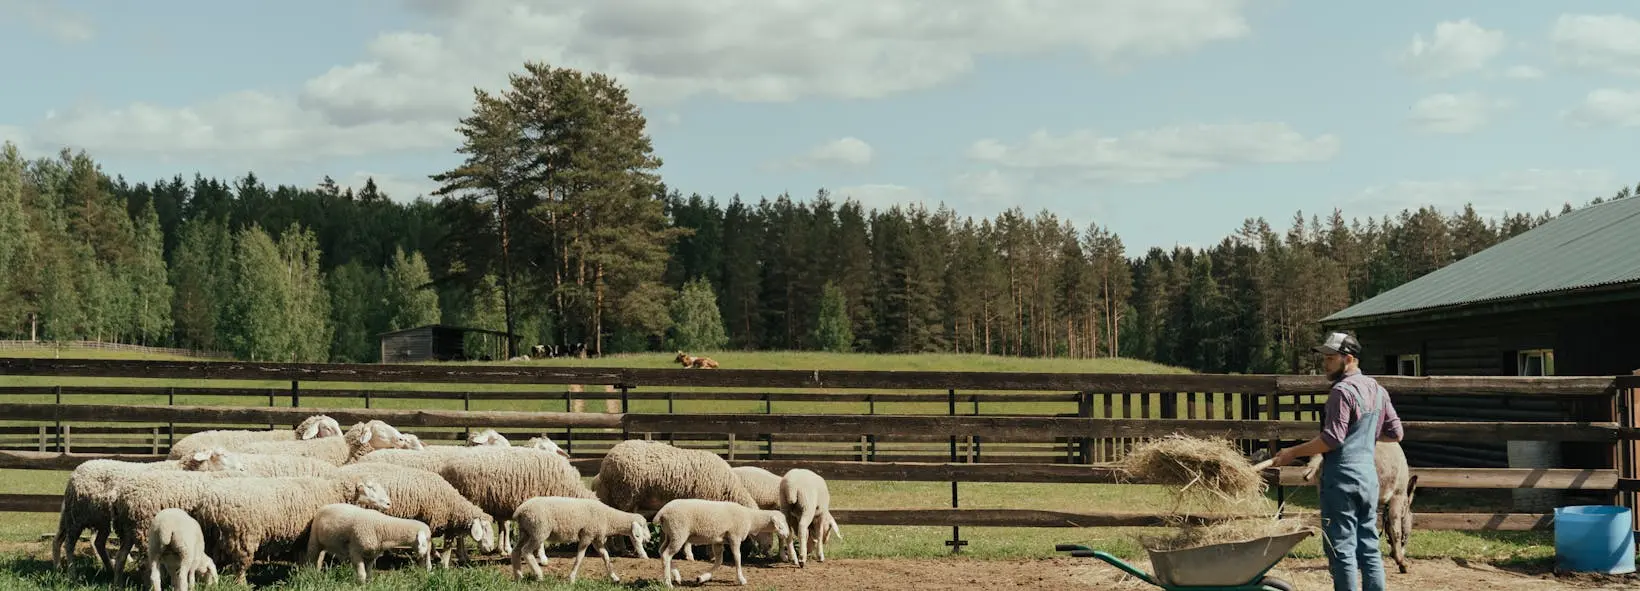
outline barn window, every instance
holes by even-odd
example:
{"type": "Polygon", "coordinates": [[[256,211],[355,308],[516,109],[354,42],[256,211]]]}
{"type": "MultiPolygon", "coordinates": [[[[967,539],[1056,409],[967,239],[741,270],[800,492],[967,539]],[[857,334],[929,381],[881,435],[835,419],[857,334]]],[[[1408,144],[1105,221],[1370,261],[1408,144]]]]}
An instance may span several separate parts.
{"type": "Polygon", "coordinates": [[[1405,376],[1418,376],[1422,375],[1421,366],[1421,356],[1418,354],[1397,355],[1395,371],[1396,369],[1396,375],[1405,376]]]}
{"type": "Polygon", "coordinates": [[[1554,376],[1553,349],[1535,349],[1533,350],[1522,350],[1517,353],[1517,372],[1519,376],[1554,376]]]}

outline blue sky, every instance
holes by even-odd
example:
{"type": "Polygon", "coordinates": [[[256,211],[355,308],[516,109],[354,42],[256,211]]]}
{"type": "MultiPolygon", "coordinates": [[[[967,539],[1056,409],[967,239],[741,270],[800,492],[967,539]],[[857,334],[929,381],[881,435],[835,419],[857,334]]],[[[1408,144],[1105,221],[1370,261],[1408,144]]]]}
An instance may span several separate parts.
{"type": "Polygon", "coordinates": [[[0,0],[0,51],[10,56],[7,91],[0,94],[0,135],[38,156],[65,146],[88,150],[109,171],[136,181],[195,173],[231,178],[252,170],[270,182],[314,185],[326,174],[355,187],[371,175],[395,198],[408,199],[433,187],[427,176],[459,162],[454,124],[470,107],[473,86],[496,89],[528,59],[610,73],[626,84],[649,118],[665,181],[688,194],[809,197],[822,187],[879,208],[901,202],[946,203],[965,215],[988,216],[1012,205],[1113,228],[1136,256],[1149,246],[1210,245],[1254,216],[1285,229],[1295,211],[1376,217],[1425,204],[1451,211],[1471,201],[1483,212],[1560,210],[1640,181],[1626,165],[1640,145],[1640,6],[1621,2],[1299,2],[1295,0],[883,0],[674,2],[661,0],[439,2],[435,0],[286,1],[277,3],[0,0]]]}

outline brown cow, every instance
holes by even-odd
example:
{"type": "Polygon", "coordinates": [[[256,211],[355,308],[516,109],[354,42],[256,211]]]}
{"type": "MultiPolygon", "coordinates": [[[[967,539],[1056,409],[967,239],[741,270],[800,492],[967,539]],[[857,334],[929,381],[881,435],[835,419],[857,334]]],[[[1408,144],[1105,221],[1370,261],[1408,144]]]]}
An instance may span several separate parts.
{"type": "Polygon", "coordinates": [[[709,369],[718,368],[718,362],[706,357],[697,357],[689,355],[679,350],[675,361],[679,363],[685,368],[692,368],[709,369]]]}

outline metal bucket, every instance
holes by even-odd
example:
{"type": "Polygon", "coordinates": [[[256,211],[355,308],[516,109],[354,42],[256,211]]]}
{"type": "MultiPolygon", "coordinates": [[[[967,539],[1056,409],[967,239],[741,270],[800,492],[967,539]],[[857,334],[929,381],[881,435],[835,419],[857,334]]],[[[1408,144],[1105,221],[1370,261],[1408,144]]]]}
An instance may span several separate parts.
{"type": "Polygon", "coordinates": [[[1314,534],[1310,529],[1280,536],[1260,538],[1246,541],[1217,544],[1181,550],[1161,551],[1147,550],[1157,583],[1168,586],[1184,587],[1195,586],[1233,586],[1251,583],[1261,577],[1283,559],[1297,544],[1314,534]]]}

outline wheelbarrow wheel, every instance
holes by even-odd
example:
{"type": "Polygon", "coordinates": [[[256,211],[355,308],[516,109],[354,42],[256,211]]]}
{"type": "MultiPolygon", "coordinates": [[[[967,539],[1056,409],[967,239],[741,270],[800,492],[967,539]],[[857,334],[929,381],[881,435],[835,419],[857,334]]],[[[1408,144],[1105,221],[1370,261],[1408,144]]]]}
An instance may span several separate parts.
{"type": "Polygon", "coordinates": [[[1295,591],[1296,589],[1292,584],[1284,580],[1274,577],[1265,577],[1259,582],[1264,591],[1295,591]]]}

